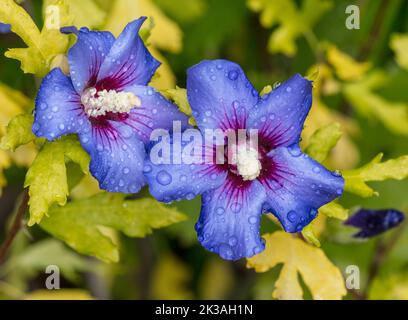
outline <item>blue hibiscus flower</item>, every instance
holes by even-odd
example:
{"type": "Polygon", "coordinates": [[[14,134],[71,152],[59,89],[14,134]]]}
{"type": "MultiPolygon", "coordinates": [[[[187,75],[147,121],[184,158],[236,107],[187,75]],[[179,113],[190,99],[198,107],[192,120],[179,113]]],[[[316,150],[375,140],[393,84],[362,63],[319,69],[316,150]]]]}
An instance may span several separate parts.
{"type": "Polygon", "coordinates": [[[117,39],[109,32],[97,32],[82,28],[78,31],[74,28],[64,28],[63,33],[77,33],[77,40],[68,53],[70,76],[66,76],[59,68],[53,69],[43,80],[35,104],[33,131],[37,136],[53,140],[63,135],[78,133],[81,144],[91,157],[90,168],[91,173],[99,182],[101,189],[113,192],[135,193],[144,185],[143,166],[146,155],[145,145],[149,140],[151,132],[156,128],[171,128],[173,120],[178,120],[187,126],[187,118],[173,105],[151,87],[147,86],[160,63],[149,53],[138,33],[141,26],[146,18],[143,17],[128,24],[117,39]]]}
{"type": "MultiPolygon", "coordinates": [[[[263,212],[273,212],[287,232],[299,232],[316,217],[318,208],[342,195],[344,187],[344,179],[336,172],[330,171],[301,151],[299,144],[301,132],[312,103],[312,83],[299,75],[293,77],[268,94],[260,97],[237,64],[224,60],[202,61],[188,70],[187,86],[188,98],[199,129],[204,136],[206,129],[227,131],[250,130],[258,130],[258,148],[236,149],[237,160],[233,164],[204,161],[200,164],[158,164],[150,159],[145,168],[145,173],[152,195],[161,201],[167,202],[183,199],[191,199],[197,195],[202,194],[202,205],[201,214],[196,226],[199,241],[207,250],[219,254],[223,259],[234,260],[255,255],[264,249],[264,243],[260,236],[260,220],[263,212]]],[[[206,158],[214,156],[214,149],[207,146],[201,146],[206,158]]],[[[229,150],[224,150],[224,155],[229,154],[229,150]]]]}

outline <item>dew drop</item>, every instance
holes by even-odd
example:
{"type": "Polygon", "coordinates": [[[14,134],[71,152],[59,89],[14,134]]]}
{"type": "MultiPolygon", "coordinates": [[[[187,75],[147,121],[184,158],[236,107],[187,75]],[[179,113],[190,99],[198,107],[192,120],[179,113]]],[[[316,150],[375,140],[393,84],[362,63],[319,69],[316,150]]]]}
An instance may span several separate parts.
{"type": "Polygon", "coordinates": [[[228,242],[230,246],[234,246],[238,243],[238,239],[234,236],[231,236],[228,240],[228,242]]]}
{"type": "Polygon", "coordinates": [[[241,211],[242,207],[243,206],[239,203],[233,203],[230,207],[233,213],[239,213],[241,211]]]}
{"type": "Polygon", "coordinates": [[[231,70],[230,72],[229,70],[228,77],[230,80],[235,81],[238,77],[238,72],[234,70],[231,70]]]}
{"type": "Polygon", "coordinates": [[[309,213],[311,218],[315,218],[317,216],[318,212],[318,210],[314,208],[312,208],[309,213]]]}
{"type": "Polygon", "coordinates": [[[40,129],[40,125],[36,122],[35,122],[32,127],[32,129],[35,133],[36,132],[40,129]]]}
{"type": "Polygon", "coordinates": [[[130,170],[129,168],[125,167],[123,170],[123,172],[125,175],[129,174],[130,170]]]}
{"type": "Polygon", "coordinates": [[[300,148],[298,148],[300,147],[296,145],[294,146],[288,147],[288,151],[291,155],[295,157],[299,157],[302,153],[300,148]]]}
{"type": "Polygon", "coordinates": [[[150,165],[146,164],[143,169],[143,172],[146,173],[150,173],[152,171],[152,167],[150,165]]]}
{"type": "Polygon", "coordinates": [[[250,217],[249,217],[248,221],[249,223],[254,225],[255,224],[256,224],[258,220],[256,216],[252,216],[250,217]]]}
{"type": "Polygon", "coordinates": [[[228,244],[221,244],[219,247],[219,254],[222,258],[227,259],[231,259],[233,255],[233,252],[231,248],[228,244]]]}
{"type": "Polygon", "coordinates": [[[157,175],[156,179],[158,183],[164,186],[165,186],[169,185],[172,181],[172,178],[170,174],[166,171],[162,170],[157,175]]]}
{"type": "Polygon", "coordinates": [[[298,216],[296,212],[294,211],[290,211],[287,216],[288,220],[292,223],[295,223],[297,220],[298,216]]]}
{"type": "Polygon", "coordinates": [[[317,173],[321,173],[319,172],[321,171],[319,167],[318,168],[317,166],[313,168],[313,172],[317,174],[317,173]]]}
{"type": "Polygon", "coordinates": [[[223,215],[225,213],[225,209],[221,207],[218,207],[216,210],[217,215],[223,215]]]}

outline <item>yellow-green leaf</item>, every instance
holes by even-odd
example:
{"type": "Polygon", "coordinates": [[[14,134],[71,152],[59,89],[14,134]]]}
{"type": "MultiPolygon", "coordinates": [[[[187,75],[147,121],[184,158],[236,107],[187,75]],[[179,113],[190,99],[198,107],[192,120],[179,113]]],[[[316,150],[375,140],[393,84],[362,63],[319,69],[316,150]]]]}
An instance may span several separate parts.
{"type": "Polygon", "coordinates": [[[8,150],[12,150],[13,151],[20,146],[28,143],[34,140],[35,136],[32,131],[33,117],[31,114],[22,114],[13,118],[8,125],[6,131],[6,135],[2,137],[1,144],[1,148],[8,150]]]}
{"type": "Polygon", "coordinates": [[[311,157],[319,162],[323,162],[328,156],[330,152],[336,145],[342,135],[340,128],[340,123],[332,123],[321,128],[315,131],[315,133],[311,136],[309,144],[305,151],[311,157]]]}
{"type": "Polygon", "coordinates": [[[371,67],[370,63],[366,62],[359,62],[355,61],[352,57],[341,51],[333,45],[330,45],[327,51],[327,58],[329,62],[334,68],[338,77],[343,80],[347,81],[351,81],[361,79],[364,75],[371,67]]]}
{"type": "Polygon", "coordinates": [[[408,177],[408,155],[402,156],[396,159],[389,160],[385,162],[381,162],[383,154],[378,154],[372,161],[358,169],[344,171],[343,176],[345,179],[345,190],[349,192],[353,193],[362,197],[370,197],[374,195],[378,195],[379,194],[366,184],[366,182],[375,181],[382,181],[391,179],[398,180],[404,179],[408,177]]]}
{"type": "Polygon", "coordinates": [[[407,69],[408,71],[408,34],[393,34],[391,38],[391,42],[390,44],[396,55],[396,59],[398,63],[401,67],[407,69]]]}
{"type": "MultiPolygon", "coordinates": [[[[65,0],[65,2],[68,7],[69,14],[72,20],[72,24],[79,28],[82,27],[87,27],[91,29],[100,27],[104,24],[106,16],[106,12],[101,9],[97,3],[93,0],[85,0],[87,1],[79,0],[65,0]]],[[[54,5],[58,4],[59,0],[45,0],[43,3],[43,10],[45,16],[47,6],[54,5]]]]}
{"type": "Polygon", "coordinates": [[[101,193],[89,198],[74,201],[67,204],[64,207],[54,206],[49,210],[49,216],[42,219],[40,226],[46,231],[55,237],[62,240],[68,245],[80,253],[97,257],[97,258],[107,262],[117,262],[119,258],[118,246],[106,232],[100,227],[106,227],[123,232],[126,235],[132,237],[143,237],[151,233],[153,229],[161,228],[184,220],[186,217],[175,209],[149,198],[133,200],[125,200],[126,195],[118,194],[101,193]]]}
{"type": "Polygon", "coordinates": [[[376,119],[382,122],[384,126],[394,133],[404,135],[408,135],[408,104],[404,102],[391,102],[373,92],[373,90],[383,84],[386,80],[386,75],[380,72],[375,72],[360,81],[344,85],[343,92],[346,98],[355,109],[362,115],[371,119],[376,119]]]}
{"type": "Polygon", "coordinates": [[[321,213],[328,217],[336,218],[340,220],[345,220],[347,219],[349,214],[349,210],[344,208],[339,204],[335,202],[331,202],[319,208],[319,213],[321,213]]]}
{"type": "Polygon", "coordinates": [[[65,205],[69,191],[68,189],[66,163],[68,161],[72,161],[78,164],[84,173],[88,173],[89,160],[89,155],[83,150],[80,144],[75,137],[65,137],[52,143],[46,143],[37,156],[27,173],[25,183],[25,187],[29,187],[29,193],[30,197],[29,204],[30,218],[28,224],[31,226],[40,222],[45,215],[47,215],[49,209],[52,204],[56,203],[61,206],[65,205]]]}
{"type": "Polygon", "coordinates": [[[170,89],[163,91],[163,93],[166,97],[174,102],[179,108],[179,110],[189,116],[189,121],[191,125],[195,125],[196,123],[194,117],[192,117],[192,112],[191,107],[188,101],[187,94],[187,90],[183,88],[179,88],[177,85],[175,89],[170,89]]]}
{"type": "Polygon", "coordinates": [[[272,234],[267,234],[263,236],[266,241],[266,249],[261,253],[247,260],[247,268],[254,268],[256,272],[265,272],[279,264],[283,264],[279,277],[275,284],[275,289],[272,294],[273,298],[286,300],[303,299],[303,291],[298,278],[300,273],[304,282],[308,287],[315,300],[334,300],[341,299],[346,294],[346,290],[341,272],[326,256],[322,250],[306,243],[300,239],[282,231],[279,231],[272,234]]]}
{"type": "Polygon", "coordinates": [[[332,2],[327,0],[306,0],[302,2],[302,6],[300,9],[293,0],[248,0],[248,7],[252,10],[260,13],[260,20],[262,25],[266,28],[270,28],[276,25],[279,25],[273,32],[270,38],[268,46],[269,50],[273,53],[278,52],[286,54],[284,55],[292,56],[296,53],[297,49],[296,41],[298,37],[308,33],[324,13],[331,8],[332,2]]]}
{"type": "Polygon", "coordinates": [[[316,236],[313,229],[313,225],[312,224],[308,224],[302,231],[302,235],[308,243],[312,244],[317,247],[319,247],[321,246],[320,242],[316,236]]]}
{"type": "Polygon", "coordinates": [[[28,48],[16,48],[10,49],[5,53],[6,57],[19,60],[21,63],[22,70],[26,73],[31,73],[41,77],[46,75],[49,72],[51,60],[57,55],[63,53],[67,50],[69,40],[68,36],[61,33],[59,29],[72,23],[68,14],[68,8],[64,0],[60,0],[56,1],[54,6],[50,7],[45,18],[45,22],[41,32],[26,11],[12,0],[2,0],[0,3],[0,21],[11,25],[12,32],[16,33],[24,42],[28,48]]]}

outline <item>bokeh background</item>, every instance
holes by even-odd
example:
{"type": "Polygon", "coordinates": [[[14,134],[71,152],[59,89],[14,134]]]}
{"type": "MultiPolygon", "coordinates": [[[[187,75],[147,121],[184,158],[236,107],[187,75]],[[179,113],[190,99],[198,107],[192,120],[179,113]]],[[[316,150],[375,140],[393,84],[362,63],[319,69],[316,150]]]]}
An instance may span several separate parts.
{"type": "MultiPolygon", "coordinates": [[[[343,136],[324,164],[333,169],[349,169],[361,166],[383,151],[385,160],[408,154],[408,0],[362,0],[358,1],[290,0],[85,0],[71,2],[76,22],[94,29],[109,30],[117,35],[126,23],[143,15],[150,17],[148,47],[158,59],[164,62],[153,82],[158,89],[185,88],[187,68],[205,59],[225,58],[239,63],[258,90],[268,85],[275,86],[297,72],[315,78],[314,104],[304,132],[303,145],[307,144],[314,130],[333,122],[340,122],[343,136]],[[360,9],[360,29],[350,30],[344,25],[348,16],[345,12],[348,5],[357,5],[360,9]]],[[[15,240],[7,260],[0,268],[0,298],[50,297],[52,293],[43,291],[46,275],[44,271],[47,265],[54,264],[60,266],[62,279],[61,286],[66,298],[139,299],[270,299],[281,265],[261,275],[246,267],[246,261],[228,262],[206,251],[198,244],[194,228],[200,209],[200,199],[174,204],[189,220],[156,231],[143,239],[133,239],[117,233],[115,237],[121,248],[120,263],[110,264],[78,254],[62,242],[51,237],[38,227],[22,229],[15,240]]],[[[378,238],[357,242],[351,238],[350,230],[343,227],[340,220],[321,217],[316,225],[316,230],[326,256],[344,273],[348,265],[357,265],[361,272],[361,291],[348,293],[345,299],[408,299],[408,228],[402,226],[378,238]],[[395,243],[389,249],[373,279],[373,263],[385,241],[396,238],[395,243]]],[[[20,70],[19,62],[4,57],[7,48],[25,47],[20,38],[11,33],[0,34],[0,134],[10,119],[23,110],[31,108],[40,80],[20,70]]],[[[35,147],[28,145],[18,149],[16,153],[1,151],[0,158],[2,194],[0,200],[0,241],[4,239],[11,222],[22,191],[26,171],[36,154],[35,147]]],[[[359,207],[374,208],[394,208],[408,212],[408,181],[386,181],[371,184],[381,196],[366,199],[346,194],[339,203],[352,211],[359,207]]],[[[20,2],[40,27],[43,23],[45,6],[53,1],[25,0],[20,2]]],[[[74,198],[98,192],[91,178],[86,178],[70,194],[74,198]]],[[[263,219],[262,232],[280,230],[279,226],[269,219],[263,219]]],[[[311,298],[312,294],[300,278],[305,298],[311,298]]]]}

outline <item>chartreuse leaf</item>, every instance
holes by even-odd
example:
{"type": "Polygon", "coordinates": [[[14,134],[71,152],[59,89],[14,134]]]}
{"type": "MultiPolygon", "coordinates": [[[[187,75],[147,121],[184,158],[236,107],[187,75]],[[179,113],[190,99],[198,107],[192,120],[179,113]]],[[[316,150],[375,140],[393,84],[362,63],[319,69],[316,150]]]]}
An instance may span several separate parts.
{"type": "MultiPolygon", "coordinates": [[[[81,0],[65,0],[66,5],[67,5],[72,24],[80,28],[80,27],[97,28],[103,25],[105,21],[106,16],[106,12],[101,9],[97,3],[93,0],[89,0],[85,1],[81,0]]],[[[44,0],[43,5],[44,16],[48,6],[53,5],[58,5],[59,0],[44,0]]]]}
{"type": "Polygon", "coordinates": [[[382,181],[391,179],[400,180],[404,179],[408,177],[408,155],[402,156],[396,159],[389,160],[385,162],[381,162],[383,154],[379,154],[369,163],[360,168],[352,170],[347,170],[343,172],[343,176],[345,179],[345,190],[351,193],[353,193],[362,197],[370,197],[379,194],[366,184],[366,182],[375,181],[382,181]]]}
{"type": "Polygon", "coordinates": [[[317,247],[319,247],[321,246],[320,242],[314,232],[312,224],[308,224],[302,231],[302,235],[306,240],[308,243],[312,244],[317,247]]]}
{"type": "MultiPolygon", "coordinates": [[[[1,107],[0,112],[0,136],[3,136],[6,132],[6,127],[12,118],[27,110],[31,105],[31,100],[20,92],[0,83],[0,103],[1,107]]],[[[14,161],[21,165],[27,165],[31,161],[34,151],[32,147],[27,146],[26,148],[21,148],[20,152],[13,154],[4,150],[0,150],[0,195],[1,193],[1,188],[5,186],[7,182],[3,174],[3,170],[9,167],[14,161]]]]}
{"type": "Polygon", "coordinates": [[[89,161],[89,156],[82,148],[80,144],[75,137],[69,136],[50,143],[46,143],[38,154],[32,165],[27,172],[25,183],[25,187],[29,187],[29,196],[30,194],[29,206],[30,218],[28,224],[30,226],[40,222],[44,216],[48,214],[48,210],[52,204],[56,203],[61,206],[65,205],[68,194],[67,172],[66,165],[66,161],[72,161],[78,164],[84,173],[88,173],[89,161]]]}
{"type": "Polygon", "coordinates": [[[162,228],[178,222],[183,221],[186,217],[175,209],[160,203],[150,198],[146,198],[134,200],[125,200],[126,195],[118,194],[101,193],[89,198],[75,201],[68,203],[64,207],[54,206],[49,210],[49,216],[41,220],[40,227],[55,237],[62,240],[68,245],[80,253],[97,257],[97,258],[107,262],[117,262],[119,259],[119,253],[117,244],[104,231],[101,227],[106,227],[121,231],[126,235],[132,237],[143,237],[152,232],[152,229],[162,228]]]}
{"type": "Polygon", "coordinates": [[[303,291],[298,276],[301,275],[304,282],[310,291],[314,299],[319,300],[323,299],[332,300],[342,299],[346,292],[343,278],[339,270],[326,256],[322,250],[308,244],[300,239],[282,231],[271,233],[263,236],[266,242],[266,249],[259,254],[251,258],[247,259],[247,268],[254,268],[256,272],[265,272],[273,268],[279,264],[283,264],[279,277],[275,284],[275,289],[271,297],[278,299],[288,300],[303,299],[303,291]]]}
{"type": "Polygon", "coordinates": [[[1,144],[1,148],[7,150],[11,150],[13,151],[20,146],[28,143],[34,140],[35,136],[32,131],[33,117],[31,114],[20,114],[12,119],[8,125],[6,131],[6,135],[2,137],[1,144]]]}
{"type": "Polygon", "coordinates": [[[68,45],[69,37],[60,33],[59,28],[72,23],[68,14],[68,8],[66,4],[63,0],[56,1],[54,6],[49,9],[45,18],[44,26],[41,32],[35,24],[29,14],[20,6],[12,0],[2,0],[0,3],[0,21],[11,25],[12,32],[16,33],[24,42],[28,48],[18,48],[10,49],[5,53],[6,57],[19,60],[21,63],[22,70],[26,73],[31,73],[41,77],[46,75],[49,71],[51,62],[58,55],[66,52],[68,45]]]}
{"type": "Polygon", "coordinates": [[[386,81],[386,75],[380,72],[375,72],[359,81],[345,84],[343,88],[343,92],[346,98],[355,109],[364,116],[373,119],[377,119],[382,122],[384,126],[394,133],[404,135],[408,135],[408,103],[389,102],[372,91],[386,81]]]}
{"type": "Polygon", "coordinates": [[[352,57],[341,51],[334,45],[330,45],[327,50],[327,58],[329,62],[334,68],[337,75],[341,80],[350,81],[361,79],[364,75],[371,67],[370,63],[366,62],[361,63],[354,60],[352,57]]]}
{"type": "Polygon", "coordinates": [[[319,213],[321,213],[328,217],[340,219],[338,220],[346,220],[348,217],[349,213],[349,209],[344,208],[339,204],[335,202],[331,202],[319,208],[319,213]]]}
{"type": "Polygon", "coordinates": [[[293,0],[248,0],[248,5],[250,9],[256,12],[260,12],[260,20],[262,25],[266,28],[270,28],[276,25],[279,25],[273,32],[270,38],[268,48],[272,53],[279,52],[289,56],[293,56],[297,50],[296,42],[297,38],[310,32],[313,27],[323,14],[331,8],[332,2],[327,0],[306,0],[302,2],[302,6],[300,9],[293,0]]]}
{"type": "Polygon", "coordinates": [[[396,59],[398,63],[401,67],[407,69],[408,71],[408,34],[393,34],[391,38],[390,46],[394,51],[396,55],[396,59]]]}
{"type": "Polygon", "coordinates": [[[187,97],[187,90],[183,88],[179,88],[177,85],[175,89],[170,89],[163,91],[163,93],[166,97],[174,102],[179,108],[179,110],[189,116],[189,122],[192,126],[196,124],[194,117],[192,115],[192,110],[187,97]]]}
{"type": "Polygon", "coordinates": [[[323,162],[328,156],[330,152],[336,145],[342,135],[340,128],[340,123],[333,123],[319,129],[315,131],[315,133],[311,136],[309,144],[305,151],[311,157],[319,162],[323,162]]]}

